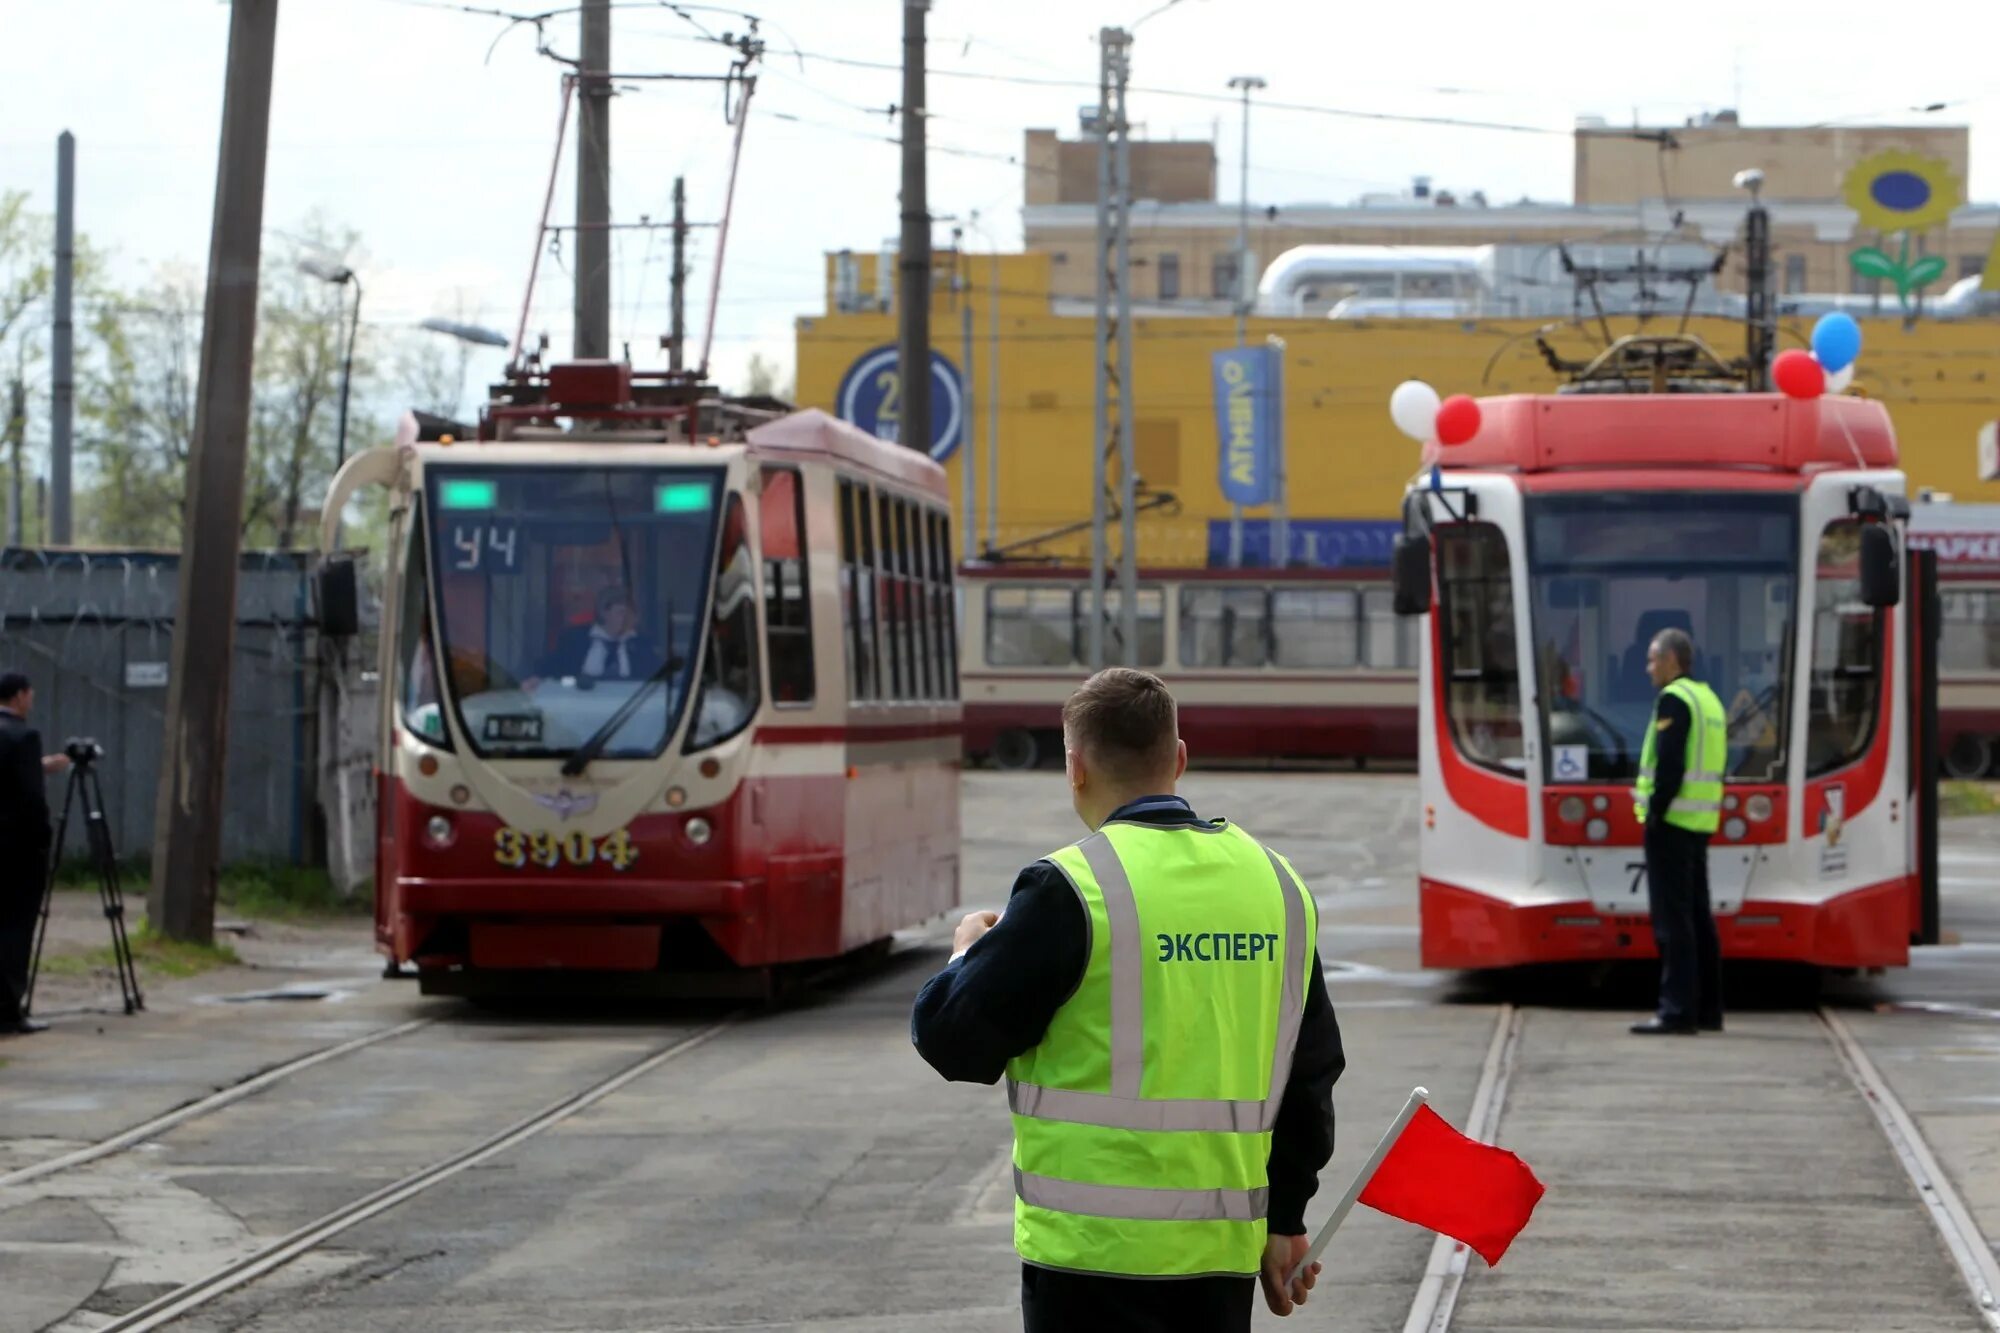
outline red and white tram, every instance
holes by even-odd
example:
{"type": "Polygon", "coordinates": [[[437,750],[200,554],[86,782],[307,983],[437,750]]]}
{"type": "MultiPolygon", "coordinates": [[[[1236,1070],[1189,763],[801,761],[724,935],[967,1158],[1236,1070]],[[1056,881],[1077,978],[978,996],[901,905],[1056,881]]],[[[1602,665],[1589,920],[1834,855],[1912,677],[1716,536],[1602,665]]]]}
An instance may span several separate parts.
{"type": "Polygon", "coordinates": [[[1936,583],[1928,554],[1902,553],[1907,507],[1890,420],[1881,405],[1844,395],[1798,402],[1769,393],[1577,393],[1485,399],[1480,432],[1464,446],[1427,452],[1424,473],[1407,494],[1396,582],[1400,609],[1429,612],[1420,667],[1419,766],[1424,810],[1419,853],[1422,962],[1458,969],[1654,956],[1631,788],[1655,692],[1643,671],[1648,641],[1666,627],[1688,630],[1698,651],[1695,669],[1730,709],[1725,819],[1709,853],[1712,891],[1724,955],[1850,968],[1906,964],[1911,944],[1936,940],[1936,583]]]}
{"type": "MultiPolygon", "coordinates": [[[[1140,570],[1136,600],[1136,665],[1159,674],[1177,695],[1181,734],[1198,760],[1288,757],[1411,760],[1415,755],[1417,637],[1414,623],[1396,616],[1386,569],[1356,570],[1140,570]]],[[[1060,707],[1084,674],[1090,595],[1087,569],[972,564],[961,570],[966,756],[1005,768],[1026,768],[1061,756],[1060,707]]],[[[1105,590],[1105,661],[1124,664],[1118,588],[1105,590]]]]}
{"type": "Polygon", "coordinates": [[[684,380],[601,362],[512,374],[483,414],[476,441],[406,438],[351,460],[337,478],[325,512],[334,517],[360,485],[382,483],[394,494],[380,662],[377,942],[395,963],[414,962],[426,994],[543,991],[571,977],[666,993],[759,990],[779,966],[852,954],[958,903],[960,737],[950,533],[944,475],[936,463],[813,411],[755,424],[684,380]]]}

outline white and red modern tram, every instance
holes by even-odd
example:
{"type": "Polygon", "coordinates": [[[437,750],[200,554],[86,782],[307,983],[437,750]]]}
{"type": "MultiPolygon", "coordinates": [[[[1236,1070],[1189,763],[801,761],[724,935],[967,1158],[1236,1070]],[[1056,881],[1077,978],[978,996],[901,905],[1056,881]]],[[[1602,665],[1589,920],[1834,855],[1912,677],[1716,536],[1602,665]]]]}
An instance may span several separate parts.
{"type": "MultiPolygon", "coordinates": [[[[513,373],[484,412],[475,440],[408,438],[350,460],[335,482],[325,513],[336,517],[358,486],[382,483],[394,494],[380,662],[377,944],[395,963],[415,962],[426,993],[545,992],[572,977],[667,993],[760,990],[780,966],[849,955],[958,903],[960,737],[951,535],[942,469],[816,411],[756,423],[684,379],[595,361],[513,373]]],[[[326,620],[354,619],[337,606],[354,579],[335,561],[322,585],[326,620]]]]}
{"type": "Polygon", "coordinates": [[[1906,964],[1911,944],[1936,940],[1936,580],[1929,553],[1905,552],[1904,480],[1887,411],[1855,396],[1796,401],[1768,393],[1577,393],[1485,399],[1478,435],[1459,448],[1428,448],[1424,473],[1407,494],[1396,581],[1399,610],[1428,613],[1420,671],[1419,763],[1424,807],[1419,856],[1422,961],[1429,967],[1468,968],[1654,956],[1632,786],[1655,692],[1643,670],[1648,641],[1669,626],[1689,631],[1697,649],[1695,669],[1729,708],[1729,756],[1724,821],[1710,848],[1710,879],[1724,955],[1850,968],[1906,964]]]}

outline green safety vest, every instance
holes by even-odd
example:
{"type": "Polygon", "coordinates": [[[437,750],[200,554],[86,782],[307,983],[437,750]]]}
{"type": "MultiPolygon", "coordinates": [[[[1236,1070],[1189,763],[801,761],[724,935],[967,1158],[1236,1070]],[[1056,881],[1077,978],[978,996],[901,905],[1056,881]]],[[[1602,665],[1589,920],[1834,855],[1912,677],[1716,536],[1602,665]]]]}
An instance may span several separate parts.
{"type": "Polygon", "coordinates": [[[1014,1129],[1015,1245],[1024,1260],[1044,1267],[1098,1274],[1161,1277],[1256,1273],[1265,1243],[1270,1139],[1290,1070],[1316,950],[1316,906],[1288,862],[1230,824],[1221,822],[1179,829],[1117,822],[1046,859],[1067,876],[1088,916],[1089,954],[1085,975],[1034,1048],[1008,1064],[1008,1094],[1014,1129]]]}
{"type": "MultiPolygon", "coordinates": [[[[1697,833],[1714,834],[1720,823],[1727,758],[1727,729],[1724,708],[1709,685],[1680,676],[1662,689],[1660,698],[1671,695],[1684,701],[1691,715],[1683,781],[1664,817],[1666,823],[1697,833]]],[[[1634,789],[1635,813],[1643,824],[1656,773],[1656,738],[1659,732],[1658,701],[1643,740],[1638,781],[1634,789]]]]}

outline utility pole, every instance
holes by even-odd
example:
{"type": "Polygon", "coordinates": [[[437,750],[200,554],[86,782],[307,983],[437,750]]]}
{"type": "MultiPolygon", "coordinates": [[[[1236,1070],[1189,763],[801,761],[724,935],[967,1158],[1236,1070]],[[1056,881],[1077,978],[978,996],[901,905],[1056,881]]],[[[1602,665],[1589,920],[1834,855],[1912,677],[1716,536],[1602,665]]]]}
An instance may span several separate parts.
{"type": "Polygon", "coordinates": [[[898,378],[903,402],[897,437],[904,446],[928,452],[930,427],[930,219],[928,211],[926,163],[926,84],[925,17],[930,0],[904,0],[903,93],[901,112],[902,152],[898,378]]]}
{"type": "Polygon", "coordinates": [[[8,501],[8,544],[15,547],[24,546],[24,471],[23,452],[26,420],[25,386],[18,374],[10,383],[10,399],[7,432],[11,461],[11,471],[8,501]]]}
{"type": "Polygon", "coordinates": [[[672,242],[672,266],[670,278],[670,296],[671,316],[669,351],[669,371],[678,373],[684,369],[685,321],[685,292],[687,272],[685,257],[688,228],[686,219],[684,178],[676,176],[673,193],[672,242]]]}
{"type": "Polygon", "coordinates": [[[986,545],[989,550],[997,548],[997,527],[999,480],[998,456],[1000,411],[999,404],[1001,366],[1000,361],[1000,268],[996,244],[989,259],[988,360],[989,367],[986,399],[988,418],[986,441],[987,488],[986,497],[986,545]]]}
{"type": "Polygon", "coordinates": [[[1748,388],[1755,393],[1770,390],[1769,371],[1775,348],[1775,325],[1771,295],[1771,253],[1768,212],[1761,204],[1762,173],[1747,171],[1736,176],[1736,184],[1751,191],[1752,203],[1746,217],[1746,348],[1749,365],[1748,388]]]}
{"type": "Polygon", "coordinates": [[[1095,410],[1094,414],[1091,607],[1086,646],[1092,672],[1106,666],[1104,642],[1108,546],[1109,459],[1116,449],[1120,468],[1119,495],[1122,547],[1120,555],[1120,627],[1125,665],[1136,665],[1136,554],[1129,242],[1131,195],[1126,91],[1130,70],[1130,34],[1121,28],[1100,29],[1100,97],[1094,120],[1099,150],[1098,158],[1095,410]]]}
{"type": "Polygon", "coordinates": [[[194,433],[187,469],[186,520],[179,571],[162,765],[159,778],[148,916],[154,928],[171,938],[207,943],[212,939],[216,877],[221,850],[228,712],[249,416],[277,0],[236,0],[232,7],[194,433]]]}
{"type": "MultiPolygon", "coordinates": [[[[1236,346],[1241,348],[1247,345],[1247,317],[1249,306],[1245,294],[1247,290],[1249,203],[1248,183],[1250,142],[1249,125],[1251,93],[1267,86],[1264,79],[1254,76],[1236,76],[1229,81],[1229,87],[1242,92],[1239,212],[1235,267],[1237,289],[1233,303],[1236,313],[1236,346]]],[[[1243,509],[1239,503],[1232,503],[1228,553],[1228,567],[1241,568],[1244,540],[1243,509]]]]}
{"type": "Polygon", "coordinates": [[[610,118],[611,0],[583,0],[580,12],[582,31],[579,83],[578,149],[576,173],[576,232],[574,316],[574,355],[579,359],[602,359],[610,356],[609,306],[610,302],[610,155],[609,138],[610,118]]]}
{"type": "Polygon", "coordinates": [[[960,297],[961,335],[961,380],[964,441],[960,468],[964,516],[962,532],[963,559],[969,563],[976,555],[977,489],[977,443],[974,428],[974,370],[973,315],[969,269],[963,245],[964,228],[954,228],[954,289],[960,297]]]}
{"type": "Polygon", "coordinates": [[[44,544],[66,547],[72,543],[72,441],[74,396],[73,313],[75,138],[65,130],[57,140],[57,184],[52,355],[52,406],[50,428],[50,522],[44,544]]]}

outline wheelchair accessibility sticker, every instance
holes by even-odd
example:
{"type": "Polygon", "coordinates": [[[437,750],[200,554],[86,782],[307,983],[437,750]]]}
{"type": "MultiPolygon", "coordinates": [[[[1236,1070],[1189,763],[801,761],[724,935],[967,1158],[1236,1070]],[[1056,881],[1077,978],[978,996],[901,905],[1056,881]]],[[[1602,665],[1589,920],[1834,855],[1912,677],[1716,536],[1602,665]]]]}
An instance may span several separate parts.
{"type": "Polygon", "coordinates": [[[1588,746],[1568,744],[1554,746],[1553,778],[1557,781],[1582,781],[1588,778],[1588,746]]]}

